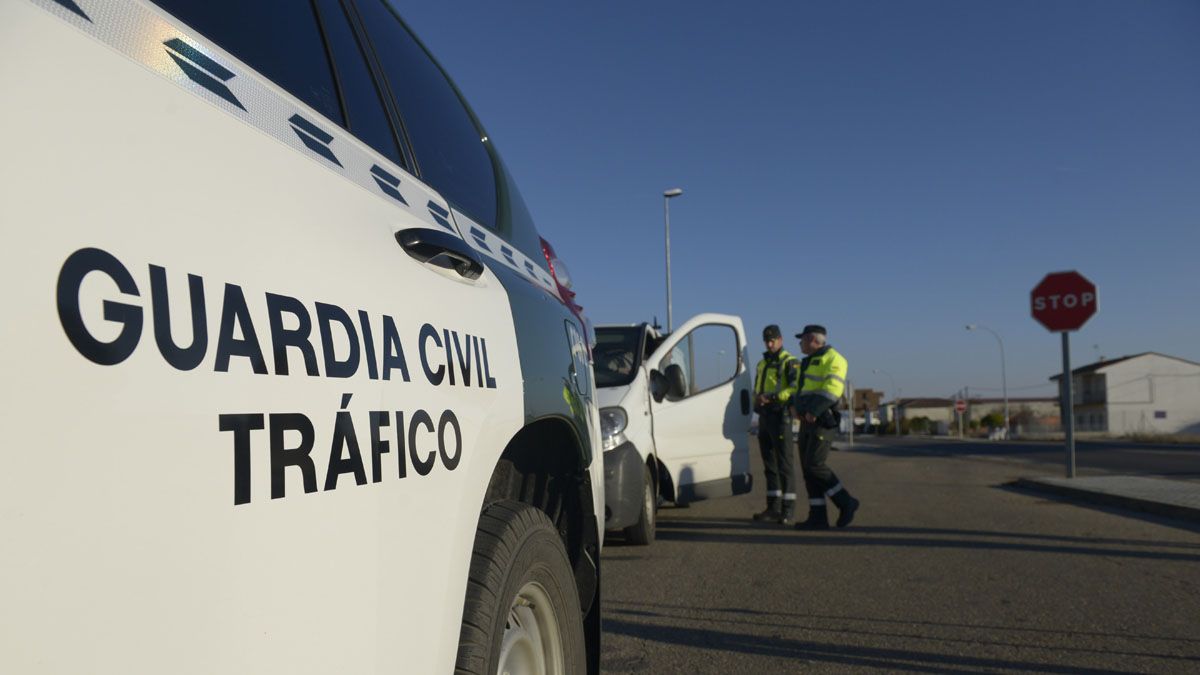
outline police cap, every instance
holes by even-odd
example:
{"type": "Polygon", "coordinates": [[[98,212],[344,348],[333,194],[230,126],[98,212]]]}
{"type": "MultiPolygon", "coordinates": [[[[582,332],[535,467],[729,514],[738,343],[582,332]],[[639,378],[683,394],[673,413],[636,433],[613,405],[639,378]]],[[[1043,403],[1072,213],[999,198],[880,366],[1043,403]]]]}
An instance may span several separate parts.
{"type": "Polygon", "coordinates": [[[796,333],[795,338],[802,338],[806,334],[816,334],[827,335],[826,327],[815,324],[811,324],[805,326],[801,333],[796,333]]]}
{"type": "Polygon", "coordinates": [[[781,337],[781,332],[779,326],[774,324],[772,324],[765,327],[762,334],[764,341],[776,339],[781,337]]]}

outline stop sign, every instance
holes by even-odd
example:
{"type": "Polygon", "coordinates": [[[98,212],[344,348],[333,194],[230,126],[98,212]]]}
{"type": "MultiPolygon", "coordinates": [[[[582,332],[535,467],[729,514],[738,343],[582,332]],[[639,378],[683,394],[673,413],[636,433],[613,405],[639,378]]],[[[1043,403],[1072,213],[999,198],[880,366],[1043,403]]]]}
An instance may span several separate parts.
{"type": "Polygon", "coordinates": [[[967,407],[966,401],[958,398],[955,402],[955,409],[958,413],[962,413],[966,411],[967,407]]]}
{"type": "Polygon", "coordinates": [[[1097,294],[1095,285],[1076,271],[1050,273],[1031,291],[1031,309],[1033,318],[1052,332],[1077,331],[1097,310],[1097,294]]]}

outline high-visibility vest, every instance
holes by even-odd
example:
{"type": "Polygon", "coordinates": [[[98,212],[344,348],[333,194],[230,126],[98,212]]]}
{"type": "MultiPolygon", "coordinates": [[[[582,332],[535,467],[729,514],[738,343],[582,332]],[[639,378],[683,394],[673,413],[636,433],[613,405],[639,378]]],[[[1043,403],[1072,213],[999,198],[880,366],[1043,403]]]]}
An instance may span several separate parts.
{"type": "Polygon", "coordinates": [[[765,352],[762,360],[758,363],[755,384],[755,395],[766,394],[774,394],[778,402],[787,403],[796,392],[799,386],[799,364],[796,358],[785,350],[781,350],[776,354],[765,352]]]}
{"type": "Polygon", "coordinates": [[[848,362],[843,356],[831,347],[826,346],[804,359],[801,365],[803,382],[800,388],[799,396],[818,396],[836,404],[845,391],[848,362]]]}

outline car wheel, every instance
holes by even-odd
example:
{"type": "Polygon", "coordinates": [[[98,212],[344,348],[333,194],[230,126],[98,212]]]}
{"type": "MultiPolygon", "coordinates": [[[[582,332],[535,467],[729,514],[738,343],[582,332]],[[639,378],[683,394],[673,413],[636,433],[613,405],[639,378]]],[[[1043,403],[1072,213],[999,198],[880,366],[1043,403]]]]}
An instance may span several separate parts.
{"type": "Polygon", "coordinates": [[[641,508],[638,521],[624,529],[624,533],[629,542],[636,545],[647,545],[654,541],[656,525],[657,492],[650,469],[647,465],[644,469],[644,482],[641,508]]]}
{"type": "Polygon", "coordinates": [[[571,675],[586,671],[583,620],[576,585],[564,547],[555,527],[543,512],[529,505],[513,501],[503,501],[491,505],[481,514],[471,561],[455,674],[467,675],[535,673],[541,675],[571,675]]]}

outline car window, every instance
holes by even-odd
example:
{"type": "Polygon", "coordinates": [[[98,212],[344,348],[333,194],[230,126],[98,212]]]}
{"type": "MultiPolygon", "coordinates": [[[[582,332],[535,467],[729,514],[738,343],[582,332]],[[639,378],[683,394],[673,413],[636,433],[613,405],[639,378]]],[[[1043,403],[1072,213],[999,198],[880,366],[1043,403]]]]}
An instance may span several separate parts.
{"type": "Polygon", "coordinates": [[[371,147],[401,166],[406,166],[401,158],[395,136],[380,94],[373,79],[362,50],[340,0],[315,0],[329,46],[348,120],[347,129],[371,147]]]}
{"type": "Polygon", "coordinates": [[[312,5],[308,1],[285,0],[261,0],[254,2],[239,0],[207,0],[201,3],[190,0],[154,0],[159,6],[328,118],[341,125],[345,123],[338,98],[326,50],[312,5]]]}
{"type": "Polygon", "coordinates": [[[736,376],[738,365],[737,335],[732,326],[718,324],[709,324],[698,327],[689,336],[695,368],[694,385],[694,393],[702,392],[730,381],[736,376]]]}
{"type": "Polygon", "coordinates": [[[536,261],[543,259],[539,236],[528,208],[514,180],[493,144],[491,148],[493,158],[497,160],[495,164],[498,168],[499,179],[497,183],[498,202],[496,226],[492,229],[522,250],[527,255],[536,261]]]}
{"type": "Polygon", "coordinates": [[[690,396],[693,391],[691,373],[693,364],[690,340],[684,336],[672,349],[660,362],[659,371],[666,374],[668,369],[674,367],[679,369],[684,382],[684,396],[690,396]]]}
{"type": "Polygon", "coordinates": [[[393,97],[402,116],[415,156],[418,174],[454,206],[472,219],[492,229],[496,228],[497,202],[496,181],[492,161],[481,133],[454,88],[434,61],[382,0],[361,0],[355,4],[359,9],[393,97]]]}
{"type": "Polygon", "coordinates": [[[643,329],[639,326],[634,327],[601,327],[596,329],[596,343],[593,349],[593,357],[596,383],[598,387],[621,386],[633,381],[636,375],[640,361],[639,355],[640,339],[643,329]]]}
{"type": "Polygon", "coordinates": [[[705,324],[694,329],[685,336],[660,363],[659,370],[664,373],[669,366],[676,365],[681,368],[686,384],[686,396],[698,394],[730,381],[735,377],[738,365],[737,335],[732,326],[718,324],[705,324]]]}

